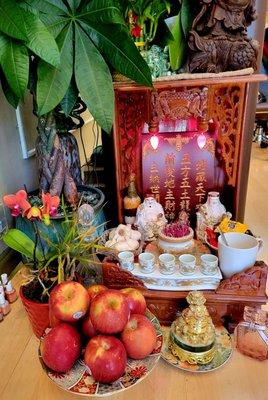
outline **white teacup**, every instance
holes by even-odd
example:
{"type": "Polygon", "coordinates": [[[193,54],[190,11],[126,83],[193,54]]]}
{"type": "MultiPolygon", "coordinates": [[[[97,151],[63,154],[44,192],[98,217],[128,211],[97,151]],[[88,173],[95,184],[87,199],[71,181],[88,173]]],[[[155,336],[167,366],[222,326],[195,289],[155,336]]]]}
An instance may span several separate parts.
{"type": "Polygon", "coordinates": [[[138,255],[140,267],[142,272],[146,273],[150,273],[154,270],[155,266],[155,256],[153,253],[145,252],[138,255]]]}
{"type": "Polygon", "coordinates": [[[126,270],[128,271],[132,271],[134,268],[134,254],[130,251],[123,251],[119,253],[118,256],[120,263],[121,267],[126,270]]]}
{"type": "Polygon", "coordinates": [[[196,261],[196,257],[190,254],[184,254],[180,256],[179,257],[179,270],[182,274],[186,275],[190,275],[194,273],[195,271],[196,261]]]}
{"type": "Polygon", "coordinates": [[[202,254],[200,258],[201,258],[201,272],[206,275],[213,275],[217,273],[218,261],[218,257],[214,255],[210,254],[202,254]]]}
{"type": "Polygon", "coordinates": [[[174,255],[167,253],[163,254],[162,253],[159,257],[160,265],[160,273],[168,275],[168,274],[172,274],[175,272],[176,268],[176,260],[174,255]]]}
{"type": "Polygon", "coordinates": [[[252,236],[247,234],[235,232],[229,232],[224,234],[227,240],[228,246],[224,243],[222,236],[220,235],[218,239],[218,245],[219,265],[224,277],[227,278],[233,275],[233,274],[241,272],[254,265],[258,253],[263,246],[263,241],[252,236]]]}

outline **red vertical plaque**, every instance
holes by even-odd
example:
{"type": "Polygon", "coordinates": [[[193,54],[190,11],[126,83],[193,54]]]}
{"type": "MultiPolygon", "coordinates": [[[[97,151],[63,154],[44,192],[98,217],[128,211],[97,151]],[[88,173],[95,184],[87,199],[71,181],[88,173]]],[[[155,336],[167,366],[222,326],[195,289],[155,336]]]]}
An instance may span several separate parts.
{"type": "Polygon", "coordinates": [[[150,144],[150,134],[142,134],[142,168],[143,190],[144,194],[151,193],[163,205],[166,217],[170,220],[174,220],[179,212],[183,210],[193,215],[200,204],[204,203],[208,191],[217,188],[220,183],[215,152],[216,140],[216,131],[212,133],[205,133],[206,138],[206,142],[202,150],[198,145],[197,139],[199,134],[197,131],[180,133],[161,132],[159,135],[159,145],[155,151],[150,144]]]}

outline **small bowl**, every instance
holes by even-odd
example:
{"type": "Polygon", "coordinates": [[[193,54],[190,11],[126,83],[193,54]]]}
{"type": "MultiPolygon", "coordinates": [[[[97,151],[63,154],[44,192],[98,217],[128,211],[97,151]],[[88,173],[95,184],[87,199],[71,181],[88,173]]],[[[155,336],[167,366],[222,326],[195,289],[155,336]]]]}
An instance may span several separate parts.
{"type": "Polygon", "coordinates": [[[194,232],[192,228],[188,228],[190,229],[190,233],[187,235],[179,238],[167,236],[162,232],[159,234],[158,241],[158,245],[159,249],[165,252],[179,253],[187,249],[191,248],[194,244],[193,238],[194,236],[194,232]]]}

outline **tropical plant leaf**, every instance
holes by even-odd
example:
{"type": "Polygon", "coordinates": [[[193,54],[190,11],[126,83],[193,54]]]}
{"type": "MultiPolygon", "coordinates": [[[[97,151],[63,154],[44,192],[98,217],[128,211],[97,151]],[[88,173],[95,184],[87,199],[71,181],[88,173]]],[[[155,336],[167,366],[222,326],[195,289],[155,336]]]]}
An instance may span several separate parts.
{"type": "Polygon", "coordinates": [[[1,83],[4,95],[9,103],[10,104],[16,109],[19,103],[19,98],[11,89],[7,82],[5,77],[3,73],[1,75],[1,83]]]}
{"type": "Polygon", "coordinates": [[[6,78],[10,87],[16,95],[21,99],[24,95],[25,91],[27,87],[29,72],[29,59],[28,52],[25,46],[21,43],[9,37],[6,37],[7,43],[1,57],[1,65],[6,78]]]}
{"type": "MultiPolygon", "coordinates": [[[[33,260],[34,254],[35,243],[25,234],[21,231],[17,229],[9,229],[8,231],[2,238],[5,244],[9,247],[16,251],[17,251],[25,256],[30,259],[33,260]]],[[[36,258],[38,261],[42,261],[43,259],[41,252],[37,249],[36,250],[36,258]]]]}
{"type": "Polygon", "coordinates": [[[106,24],[121,24],[126,25],[121,12],[120,6],[116,0],[92,0],[85,6],[77,16],[79,20],[83,19],[87,21],[100,22],[106,24]]]}
{"type": "Polygon", "coordinates": [[[82,22],[81,25],[85,31],[92,40],[101,50],[105,57],[114,68],[117,71],[141,84],[148,86],[152,86],[151,74],[147,63],[142,58],[138,64],[137,59],[141,56],[135,45],[133,40],[129,40],[129,33],[124,27],[117,25],[113,27],[113,35],[111,35],[111,28],[107,25],[99,25],[96,23],[91,22],[90,25],[86,25],[82,22]]]}
{"type": "Polygon", "coordinates": [[[38,68],[37,97],[38,113],[42,115],[47,113],[57,106],[64,96],[69,86],[73,72],[73,34],[72,25],[70,25],[62,31],[57,40],[57,43],[60,49],[60,64],[58,68],[47,65],[44,61],[40,61],[38,68]]]}
{"type": "Polygon", "coordinates": [[[81,2],[81,0],[67,0],[69,5],[72,10],[73,11],[77,10],[81,2]]]}
{"type": "Polygon", "coordinates": [[[112,79],[108,66],[100,53],[90,39],[76,23],[75,36],[75,77],[77,86],[81,96],[95,119],[104,130],[109,133],[112,127],[114,111],[114,95],[112,79]]]}
{"type": "Polygon", "coordinates": [[[24,21],[25,26],[25,30],[27,33],[27,37],[26,46],[30,49],[43,60],[52,65],[56,67],[59,65],[60,60],[60,56],[59,52],[58,47],[53,36],[39,19],[37,15],[32,14],[29,12],[27,17],[24,21]]]}
{"type": "Polygon", "coordinates": [[[22,40],[26,40],[27,36],[23,22],[23,18],[26,13],[14,0],[0,0],[0,31],[1,31],[14,38],[22,40]]]}
{"type": "Polygon", "coordinates": [[[181,7],[180,15],[181,19],[181,24],[184,35],[186,39],[187,39],[189,31],[190,31],[192,25],[193,19],[193,14],[192,14],[189,0],[182,0],[181,7]]]}
{"type": "Polygon", "coordinates": [[[184,60],[185,55],[186,45],[185,39],[182,28],[180,13],[178,15],[168,18],[165,21],[171,32],[173,36],[174,40],[169,43],[169,48],[170,66],[173,71],[177,70],[181,67],[184,60]]]}
{"type": "Polygon", "coordinates": [[[29,0],[27,1],[26,1],[30,6],[35,8],[40,11],[45,13],[58,14],[56,15],[68,14],[68,10],[62,0],[29,0]]]}
{"type": "Polygon", "coordinates": [[[8,42],[8,37],[4,34],[0,32],[0,66],[1,64],[1,60],[3,56],[6,51],[9,41],[8,42]]]}
{"type": "Polygon", "coordinates": [[[75,82],[72,78],[72,80],[68,89],[60,104],[61,104],[62,109],[64,112],[66,116],[68,116],[72,110],[75,104],[78,97],[78,90],[75,82]]]}

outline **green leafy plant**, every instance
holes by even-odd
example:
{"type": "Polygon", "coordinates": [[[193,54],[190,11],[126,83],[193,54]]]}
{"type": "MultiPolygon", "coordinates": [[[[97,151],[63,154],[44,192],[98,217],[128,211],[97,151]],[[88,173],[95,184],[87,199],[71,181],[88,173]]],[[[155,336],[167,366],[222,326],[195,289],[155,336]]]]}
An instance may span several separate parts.
{"type": "Polygon", "coordinates": [[[79,93],[94,117],[99,124],[106,132],[110,132],[113,120],[114,106],[114,95],[110,67],[130,78],[142,84],[150,86],[151,82],[150,70],[138,52],[129,33],[123,18],[119,0],[23,0],[19,1],[11,0],[0,0],[0,63],[2,71],[2,86],[8,100],[15,107],[22,98],[28,85],[29,67],[32,81],[31,87],[35,92],[35,97],[38,115],[44,115],[60,104],[64,112],[68,115],[75,103],[79,93]]]}
{"type": "Polygon", "coordinates": [[[36,225],[36,230],[37,240],[35,242],[18,229],[10,229],[3,235],[2,239],[6,245],[25,256],[27,259],[27,265],[30,271],[29,280],[37,280],[42,288],[42,293],[41,297],[47,299],[50,291],[56,284],[66,280],[70,280],[74,279],[77,266],[81,264],[83,268],[90,272],[90,265],[96,263],[96,251],[101,247],[97,244],[99,239],[95,234],[96,228],[93,224],[86,229],[82,229],[78,222],[77,213],[73,213],[71,217],[66,215],[61,225],[61,230],[55,230],[51,224],[51,227],[57,239],[53,241],[46,236],[41,235],[36,225]],[[40,244],[41,239],[46,243],[48,251],[44,251],[44,248],[40,244]]]}
{"type": "Polygon", "coordinates": [[[172,70],[175,71],[181,68],[186,58],[187,48],[188,34],[192,24],[193,18],[193,14],[191,10],[190,0],[179,0],[180,4],[181,4],[179,12],[176,15],[166,19],[165,21],[172,35],[173,40],[169,41],[168,48],[169,46],[169,51],[170,65],[172,70]]]}

